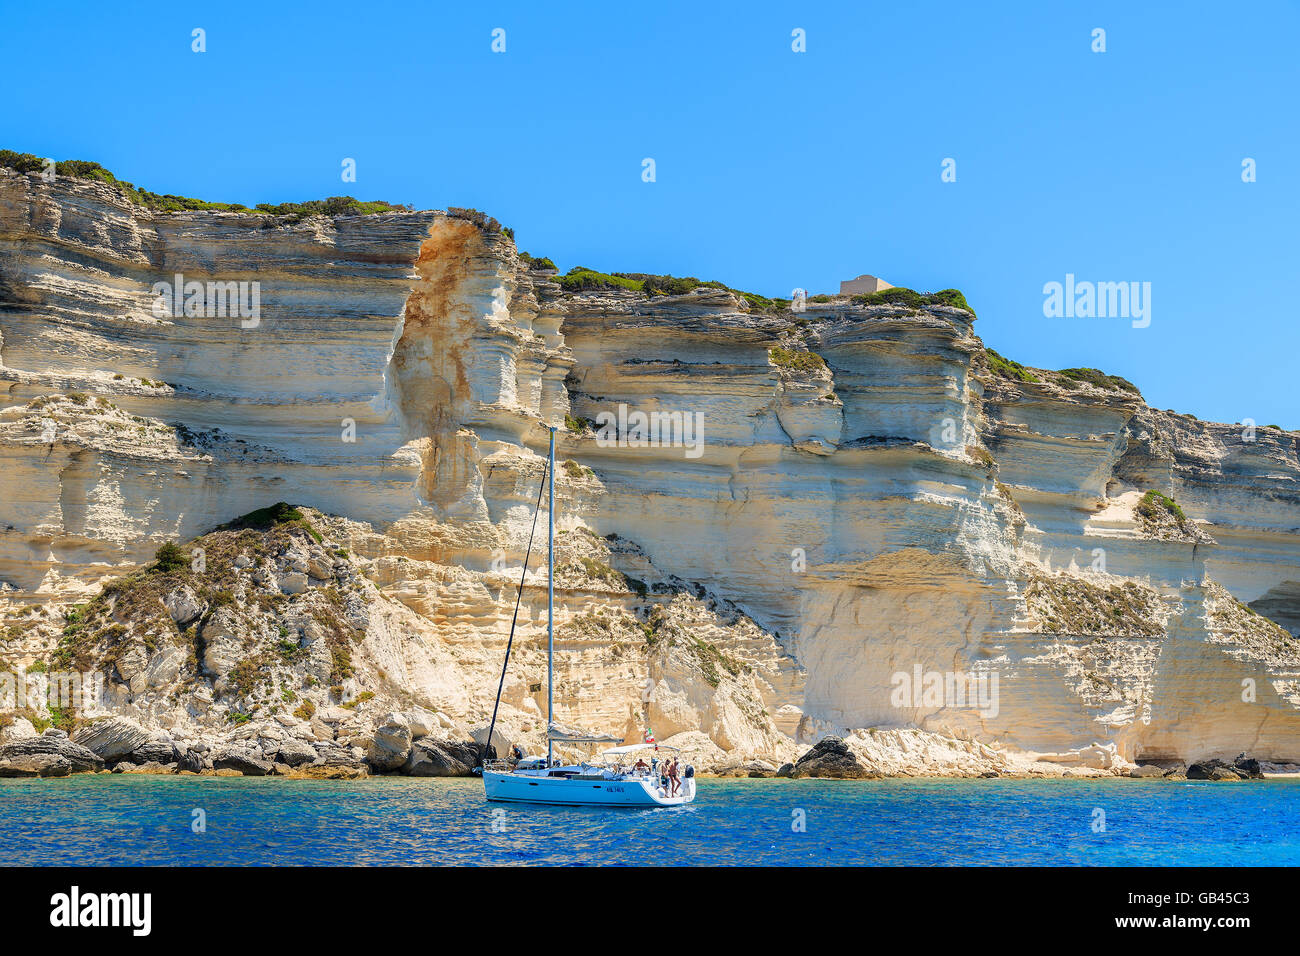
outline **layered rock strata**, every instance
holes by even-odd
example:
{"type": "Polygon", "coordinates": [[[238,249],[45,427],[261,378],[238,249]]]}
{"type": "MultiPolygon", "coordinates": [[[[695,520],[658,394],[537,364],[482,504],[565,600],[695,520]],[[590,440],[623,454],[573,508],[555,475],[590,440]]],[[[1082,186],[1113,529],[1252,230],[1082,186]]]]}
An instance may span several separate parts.
{"type": "MultiPolygon", "coordinates": [[[[242,213],[148,213],[105,184],[0,173],[0,652],[10,670],[82,665],[105,676],[105,711],[144,727],[163,767],[200,746],[204,768],[250,769],[337,764],[384,772],[457,773],[490,715],[552,424],[557,428],[557,720],[635,740],[648,729],[688,745],[702,767],[740,772],[792,763],[822,736],[840,736],[874,773],[1124,772],[1141,761],[1300,760],[1300,493],[1296,433],[1209,423],[1149,408],[1135,391],[1031,368],[1011,375],[983,349],[968,310],[828,299],[799,312],[761,311],[725,288],[652,296],[626,289],[567,290],[552,269],[532,268],[505,232],[441,211],[293,221],[242,213]],[[259,282],[260,314],[254,326],[229,315],[157,315],[155,282],[259,282]],[[164,542],[209,552],[204,569],[146,570],[164,542]],[[279,501],[300,506],[301,523],[238,521],[279,501]]],[[[545,721],[545,566],[533,551],[499,726],[503,740],[539,748],[545,721]]],[[[30,727],[65,716],[36,706],[30,727]]]]}

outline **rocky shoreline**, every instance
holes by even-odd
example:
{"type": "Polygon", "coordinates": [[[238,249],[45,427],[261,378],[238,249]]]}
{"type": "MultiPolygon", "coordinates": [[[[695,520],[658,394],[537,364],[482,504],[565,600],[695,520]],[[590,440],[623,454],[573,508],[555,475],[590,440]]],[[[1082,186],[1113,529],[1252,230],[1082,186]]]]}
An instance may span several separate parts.
{"type": "MultiPolygon", "coordinates": [[[[426,736],[404,739],[393,721],[369,752],[333,743],[286,738],[273,747],[231,744],[214,748],[202,742],[183,747],[164,735],[149,735],[132,721],[114,717],[86,726],[75,738],[55,728],[0,745],[0,778],[59,778],[80,774],[113,773],[231,777],[238,776],[275,776],[296,779],[358,780],[372,776],[471,777],[484,749],[479,743],[426,736]]],[[[1140,779],[1234,781],[1300,775],[1300,766],[1274,764],[1241,755],[1232,763],[1215,758],[1186,765],[1179,761],[1141,764],[1127,768],[1030,768],[939,773],[885,772],[866,761],[842,738],[828,735],[794,761],[777,767],[760,759],[711,767],[698,775],[712,778],[865,780],[910,777],[941,777],[1029,779],[1055,777],[1114,777],[1140,779]]]]}

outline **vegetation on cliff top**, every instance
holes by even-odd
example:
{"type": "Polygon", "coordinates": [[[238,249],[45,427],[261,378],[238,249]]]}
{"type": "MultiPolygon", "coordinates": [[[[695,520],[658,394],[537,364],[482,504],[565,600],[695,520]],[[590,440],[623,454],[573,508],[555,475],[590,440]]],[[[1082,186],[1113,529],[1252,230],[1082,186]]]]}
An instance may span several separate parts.
{"type": "Polygon", "coordinates": [[[1012,381],[1026,383],[1037,383],[1043,381],[1045,376],[1056,385],[1066,388],[1074,388],[1081,384],[1087,384],[1106,391],[1120,391],[1141,397],[1140,390],[1130,381],[1119,376],[1111,375],[1094,368],[1069,368],[1056,371],[1044,370],[1032,370],[1018,362],[1005,357],[993,349],[985,346],[988,368],[995,376],[1012,381]]]}
{"type": "MultiPolygon", "coordinates": [[[[650,297],[687,294],[699,288],[715,289],[732,293],[745,301],[752,312],[780,313],[790,308],[791,299],[771,298],[731,287],[717,280],[702,280],[692,276],[682,277],[631,272],[604,273],[580,264],[555,280],[565,292],[576,292],[605,289],[641,292],[650,297]]],[[[953,306],[974,313],[959,290],[949,289],[923,295],[908,289],[893,288],[873,295],[852,297],[854,302],[868,305],[893,304],[918,310],[930,305],[953,306]]],[[[822,294],[810,297],[807,301],[818,304],[831,303],[834,297],[822,294]]],[[[536,263],[544,262],[547,268],[555,268],[550,259],[538,260],[523,253],[526,262],[536,268],[536,263]]]]}
{"type": "Polygon", "coordinates": [[[961,309],[975,315],[961,291],[956,289],[946,289],[931,293],[920,293],[904,287],[892,287],[878,292],[853,296],[851,300],[858,304],[871,305],[898,305],[918,311],[927,306],[947,306],[961,309]]]}
{"type": "MultiPolygon", "coordinates": [[[[733,292],[748,299],[752,294],[731,289],[723,283],[713,280],[701,280],[694,277],[679,277],[641,273],[603,273],[585,266],[576,266],[555,279],[565,291],[572,292],[602,289],[619,289],[644,293],[651,298],[659,296],[688,294],[698,288],[706,288],[733,292]]],[[[752,297],[765,303],[773,302],[760,296],[752,297]]]]}
{"type": "Polygon", "coordinates": [[[1055,374],[1071,383],[1083,382],[1105,390],[1118,390],[1140,395],[1139,389],[1131,382],[1119,376],[1111,375],[1094,368],[1071,368],[1058,370],[1055,374]]]}
{"type": "Polygon", "coordinates": [[[470,222],[487,233],[501,233],[513,239],[515,234],[513,229],[509,227],[503,227],[498,220],[479,210],[471,208],[449,206],[446,211],[448,216],[470,222]]]}
{"type": "MultiPolygon", "coordinates": [[[[82,160],[65,160],[54,163],[54,175],[101,182],[115,188],[134,204],[160,212],[195,211],[229,211],[289,218],[298,220],[312,216],[356,216],[395,211],[410,211],[411,207],[380,201],[362,201],[349,196],[338,196],[298,203],[259,204],[251,208],[239,203],[212,202],[170,194],[157,194],[120,179],[99,163],[82,160]]],[[[0,165],[21,173],[44,172],[48,161],[29,153],[20,153],[10,150],[0,150],[0,165]]]]}
{"type": "Polygon", "coordinates": [[[999,377],[1010,380],[1032,383],[1039,382],[1039,378],[1024,366],[1017,362],[1004,357],[994,350],[986,347],[987,360],[990,370],[999,377]]]}

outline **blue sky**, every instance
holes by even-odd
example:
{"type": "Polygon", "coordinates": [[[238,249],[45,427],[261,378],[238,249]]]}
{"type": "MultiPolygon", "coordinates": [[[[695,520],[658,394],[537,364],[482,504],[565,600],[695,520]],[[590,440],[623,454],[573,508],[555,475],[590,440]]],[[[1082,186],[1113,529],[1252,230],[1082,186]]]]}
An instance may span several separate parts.
{"type": "Polygon", "coordinates": [[[867,271],[918,290],[960,287],[980,316],[976,329],[990,346],[1026,364],[1044,367],[1094,366],[1135,381],[1151,404],[1214,419],[1300,427],[1293,377],[1300,323],[1294,277],[1300,254],[1298,6],[1294,1],[1231,6],[1174,2],[928,3],[337,3],[321,0],[293,12],[268,3],[61,4],[56,14],[36,4],[5,9],[0,44],[8,82],[0,125],[0,146],[62,159],[88,158],[153,191],[250,204],[347,194],[429,207],[475,206],[515,228],[520,247],[562,266],[693,275],[773,296],[837,290],[839,280],[867,271]],[[1125,319],[1045,319],[1042,286],[1068,274],[1087,280],[1151,282],[1151,325],[1137,330],[1125,319]],[[344,157],[357,160],[357,183],[339,180],[344,157]],[[491,52],[491,30],[506,29],[506,53],[491,52]],[[207,53],[190,51],[194,27],[206,30],[207,53]],[[1256,159],[1258,181],[1242,183],[1241,162],[1256,159]],[[806,30],[807,53],[790,50],[794,28],[806,30]],[[955,159],[957,182],[941,182],[941,162],[955,159]],[[656,160],[657,182],[640,179],[645,157],[656,160]],[[1106,31],[1106,53],[1090,49],[1098,26],[1106,31]]]}

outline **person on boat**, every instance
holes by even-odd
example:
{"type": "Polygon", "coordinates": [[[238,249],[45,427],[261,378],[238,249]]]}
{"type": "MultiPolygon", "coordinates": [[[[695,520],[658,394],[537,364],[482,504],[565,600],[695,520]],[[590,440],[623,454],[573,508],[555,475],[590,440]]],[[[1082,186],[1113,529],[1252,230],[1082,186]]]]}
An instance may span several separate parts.
{"type": "Polygon", "coordinates": [[[512,761],[516,764],[523,759],[525,755],[520,746],[517,744],[512,747],[511,754],[512,761]]]}
{"type": "Polygon", "coordinates": [[[649,771],[650,769],[649,765],[645,762],[643,758],[638,758],[637,762],[633,766],[633,772],[642,773],[649,771]]]}
{"type": "Polygon", "coordinates": [[[671,788],[669,796],[677,796],[680,785],[680,781],[678,773],[678,765],[677,758],[674,758],[668,766],[668,777],[671,784],[671,788]]]}

